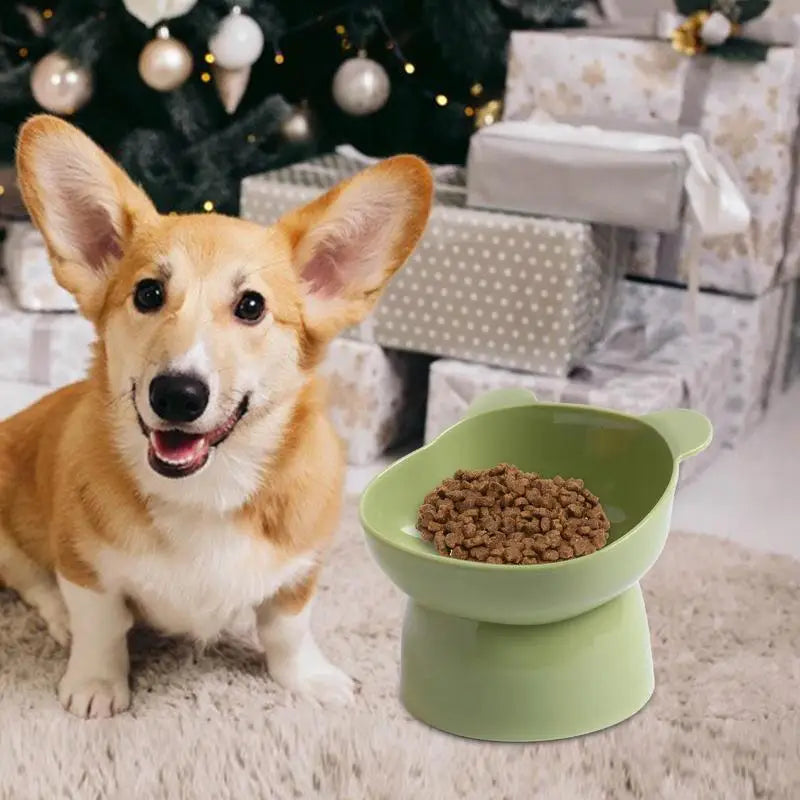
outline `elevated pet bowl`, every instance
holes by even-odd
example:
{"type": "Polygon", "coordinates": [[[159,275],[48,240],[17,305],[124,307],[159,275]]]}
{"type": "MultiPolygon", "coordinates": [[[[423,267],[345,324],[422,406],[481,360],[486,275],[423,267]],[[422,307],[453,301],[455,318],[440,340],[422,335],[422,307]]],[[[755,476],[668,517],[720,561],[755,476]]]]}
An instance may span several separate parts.
{"type": "Polygon", "coordinates": [[[668,533],[680,461],[703,450],[711,441],[712,427],[704,415],[688,410],[663,411],[639,417],[583,406],[538,403],[528,391],[504,390],[479,397],[464,419],[429,444],[390,467],[370,484],[362,498],[360,512],[370,551],[389,578],[410,597],[402,635],[401,700],[411,714],[431,726],[466,737],[498,741],[539,741],[582,735],[621,722],[641,709],[653,694],[654,680],[649,630],[639,581],[660,555],[668,533]],[[416,531],[417,511],[426,494],[458,469],[487,469],[503,461],[527,471],[581,478],[601,500],[612,524],[607,545],[593,554],[562,562],[524,566],[469,562],[440,556],[416,531]]]}

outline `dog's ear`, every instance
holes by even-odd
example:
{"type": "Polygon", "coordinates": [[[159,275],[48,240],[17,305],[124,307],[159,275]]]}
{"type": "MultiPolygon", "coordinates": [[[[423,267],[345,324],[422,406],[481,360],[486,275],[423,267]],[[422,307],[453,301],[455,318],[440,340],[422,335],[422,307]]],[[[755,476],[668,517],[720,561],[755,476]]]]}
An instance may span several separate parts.
{"type": "Polygon", "coordinates": [[[430,209],[433,183],[430,170],[420,158],[403,155],[385,160],[349,179],[306,206],[289,213],[277,223],[289,235],[294,263],[303,284],[305,295],[305,322],[310,333],[319,340],[328,340],[345,328],[362,320],[372,308],[391,277],[410,255],[425,228],[430,209]]]}
{"type": "Polygon", "coordinates": [[[136,225],[158,214],[147,197],[109,157],[82,132],[59,118],[46,115],[38,115],[29,119],[20,130],[17,151],[17,171],[22,194],[33,221],[44,236],[57,281],[75,296],[83,313],[92,320],[96,320],[104,302],[108,279],[120,258],[136,225]]]}

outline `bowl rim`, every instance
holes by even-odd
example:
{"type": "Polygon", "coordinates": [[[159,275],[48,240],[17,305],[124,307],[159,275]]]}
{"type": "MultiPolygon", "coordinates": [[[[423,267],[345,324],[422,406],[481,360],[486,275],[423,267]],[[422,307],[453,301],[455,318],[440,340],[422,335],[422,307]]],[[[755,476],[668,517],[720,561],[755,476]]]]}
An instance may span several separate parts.
{"type": "MultiPolygon", "coordinates": [[[[538,400],[529,407],[583,410],[636,422],[649,428],[657,434],[671,455],[673,462],[672,472],[664,490],[650,510],[639,522],[617,539],[592,553],[574,558],[538,564],[493,564],[444,556],[434,550],[421,552],[408,542],[392,540],[380,533],[366,520],[365,503],[370,490],[391,471],[406,462],[421,456],[425,451],[434,449],[441,440],[463,424],[473,419],[508,411],[512,408],[499,408],[484,412],[476,417],[466,417],[459,420],[436,436],[432,441],[412,451],[384,469],[370,481],[360,495],[358,507],[360,524],[367,536],[397,550],[438,563],[463,568],[493,571],[510,570],[514,572],[556,570],[593,562],[616,549],[644,526],[666,498],[675,491],[680,460],[673,452],[668,441],[660,431],[640,416],[584,404],[539,402],[538,400]]],[[[515,406],[514,408],[525,408],[529,406],[515,406]]]]}

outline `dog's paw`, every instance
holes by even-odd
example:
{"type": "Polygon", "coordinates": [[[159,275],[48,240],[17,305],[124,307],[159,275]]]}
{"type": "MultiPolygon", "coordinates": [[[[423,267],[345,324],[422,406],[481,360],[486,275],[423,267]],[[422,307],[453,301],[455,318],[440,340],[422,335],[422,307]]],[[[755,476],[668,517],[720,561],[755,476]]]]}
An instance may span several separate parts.
{"type": "Polygon", "coordinates": [[[67,673],[59,684],[59,698],[64,708],[77,716],[85,719],[92,718],[108,718],[127,709],[130,704],[130,691],[126,677],[115,679],[74,677],[67,673]]]}
{"type": "Polygon", "coordinates": [[[354,682],[348,675],[328,661],[322,653],[314,648],[314,652],[302,652],[291,658],[273,660],[269,665],[269,671],[274,680],[287,689],[299,695],[325,705],[342,705],[352,701],[354,690],[354,682]]]}

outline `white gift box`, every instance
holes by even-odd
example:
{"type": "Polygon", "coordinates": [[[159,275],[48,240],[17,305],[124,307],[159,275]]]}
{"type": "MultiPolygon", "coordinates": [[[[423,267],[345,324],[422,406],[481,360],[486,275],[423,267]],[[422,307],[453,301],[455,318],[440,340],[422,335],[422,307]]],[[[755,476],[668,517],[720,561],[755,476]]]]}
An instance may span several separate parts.
{"type": "MultiPolygon", "coordinates": [[[[725,338],[699,337],[693,343],[686,335],[670,341],[649,356],[624,363],[619,352],[596,353],[568,377],[534,375],[451,360],[439,360],[431,366],[426,421],[425,438],[428,442],[463,417],[469,405],[477,396],[493,389],[524,388],[533,392],[540,401],[572,403],[612,409],[638,415],[669,408],[691,407],[707,415],[715,426],[724,426],[725,387],[732,377],[733,344],[725,338]]],[[[713,445],[694,464],[687,462],[682,473],[684,478],[695,475],[711,461],[724,442],[716,436],[713,445]]]]}
{"type": "MultiPolygon", "coordinates": [[[[335,427],[346,444],[348,463],[365,464],[373,461],[389,448],[422,429],[428,361],[424,356],[385,351],[377,345],[340,338],[332,342],[320,372],[329,382],[329,408],[335,427]]],[[[73,313],[29,313],[16,307],[7,288],[0,284],[0,394],[11,393],[13,383],[56,388],[83,379],[89,363],[91,347],[95,337],[93,326],[81,316],[73,313]]]]}
{"type": "MultiPolygon", "coordinates": [[[[701,291],[696,300],[697,324],[702,335],[731,340],[734,346],[733,370],[732,379],[726,391],[725,412],[722,424],[717,426],[716,435],[726,444],[735,445],[761,420],[771,400],[782,388],[791,329],[791,308],[796,288],[795,282],[778,286],[756,298],[743,298],[701,291]]],[[[637,336],[645,353],[651,351],[656,343],[689,333],[690,316],[687,312],[687,292],[680,288],[629,280],[623,282],[612,311],[612,317],[605,339],[598,346],[599,350],[607,349],[614,339],[623,336],[637,336]]]]}
{"type": "Polygon", "coordinates": [[[2,247],[2,262],[12,294],[17,305],[21,308],[32,311],[73,311],[77,309],[77,305],[73,297],[56,283],[44,241],[39,231],[28,222],[11,222],[6,227],[6,237],[2,247]]]}

